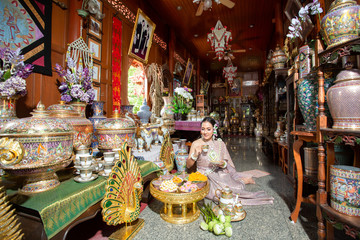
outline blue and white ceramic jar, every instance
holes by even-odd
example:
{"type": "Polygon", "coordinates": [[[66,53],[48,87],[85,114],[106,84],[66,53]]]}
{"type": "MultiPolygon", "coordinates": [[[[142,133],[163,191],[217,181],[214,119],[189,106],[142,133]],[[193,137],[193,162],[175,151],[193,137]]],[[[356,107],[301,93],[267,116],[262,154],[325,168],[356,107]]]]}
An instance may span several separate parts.
{"type": "Polygon", "coordinates": [[[107,118],[103,115],[104,103],[106,102],[102,101],[94,101],[92,105],[93,112],[93,116],[88,119],[92,122],[94,129],[94,133],[91,145],[91,147],[93,150],[93,155],[97,155],[99,153],[98,148],[99,143],[98,142],[96,132],[96,126],[98,123],[107,118]]]}
{"type": "Polygon", "coordinates": [[[140,119],[141,123],[144,124],[149,123],[149,120],[152,114],[150,110],[150,108],[147,104],[146,99],[145,97],[144,100],[143,104],[140,108],[140,109],[137,114],[140,119]]]}

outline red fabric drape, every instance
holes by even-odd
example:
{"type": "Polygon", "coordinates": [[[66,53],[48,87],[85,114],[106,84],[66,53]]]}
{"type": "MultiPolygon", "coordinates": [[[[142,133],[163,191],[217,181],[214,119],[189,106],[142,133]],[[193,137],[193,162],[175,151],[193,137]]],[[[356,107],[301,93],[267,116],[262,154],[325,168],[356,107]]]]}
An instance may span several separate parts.
{"type": "Polygon", "coordinates": [[[114,17],[113,18],[112,46],[112,78],[113,100],[113,110],[118,109],[120,112],[121,100],[121,94],[120,96],[121,90],[121,43],[122,27],[122,23],[118,18],[114,17]]]}

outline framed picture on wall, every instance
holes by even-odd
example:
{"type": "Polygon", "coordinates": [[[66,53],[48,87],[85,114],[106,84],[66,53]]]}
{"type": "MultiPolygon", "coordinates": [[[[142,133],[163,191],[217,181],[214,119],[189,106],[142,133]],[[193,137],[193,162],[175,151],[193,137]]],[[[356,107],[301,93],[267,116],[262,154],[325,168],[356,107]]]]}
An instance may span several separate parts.
{"type": "Polygon", "coordinates": [[[187,64],[183,79],[183,84],[184,86],[188,86],[190,82],[191,77],[194,65],[193,67],[193,65],[190,61],[190,57],[187,62],[187,64]]]}
{"type": "Polygon", "coordinates": [[[93,59],[100,61],[101,61],[101,43],[95,40],[96,39],[88,38],[88,46],[90,50],[93,54],[93,59]]]}
{"type": "Polygon", "coordinates": [[[102,36],[102,22],[98,21],[98,20],[91,16],[90,15],[89,26],[89,34],[101,40],[102,36]]]}
{"type": "Polygon", "coordinates": [[[101,73],[101,65],[96,63],[93,63],[93,82],[100,83],[101,73]]]}
{"type": "Polygon", "coordinates": [[[128,53],[130,57],[132,57],[141,62],[145,64],[147,63],[153,36],[156,25],[143,13],[141,9],[138,9],[135,23],[128,53]]]}
{"type": "Polygon", "coordinates": [[[100,101],[100,93],[101,95],[100,90],[100,86],[95,86],[93,87],[94,89],[95,94],[94,101],[100,101]]]}

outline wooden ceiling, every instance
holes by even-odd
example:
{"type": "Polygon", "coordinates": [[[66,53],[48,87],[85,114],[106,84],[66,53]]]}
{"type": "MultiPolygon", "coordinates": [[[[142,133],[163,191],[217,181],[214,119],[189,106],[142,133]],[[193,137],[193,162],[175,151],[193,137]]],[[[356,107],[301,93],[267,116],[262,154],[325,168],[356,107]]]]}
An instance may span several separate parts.
{"type": "Polygon", "coordinates": [[[204,11],[200,17],[194,16],[199,5],[190,0],[145,0],[169,26],[175,30],[176,37],[187,47],[193,57],[199,57],[206,70],[220,72],[222,68],[228,62],[224,60],[219,61],[213,59],[216,53],[208,53],[211,49],[210,45],[207,41],[207,35],[215,25],[218,19],[231,31],[233,40],[230,42],[233,50],[242,49],[246,49],[246,53],[234,53],[235,59],[231,62],[238,67],[238,71],[246,72],[251,71],[263,70],[267,50],[271,47],[275,26],[273,22],[275,14],[275,3],[282,0],[232,0],[236,5],[231,9],[221,4],[217,4],[213,1],[211,10],[204,11]]]}

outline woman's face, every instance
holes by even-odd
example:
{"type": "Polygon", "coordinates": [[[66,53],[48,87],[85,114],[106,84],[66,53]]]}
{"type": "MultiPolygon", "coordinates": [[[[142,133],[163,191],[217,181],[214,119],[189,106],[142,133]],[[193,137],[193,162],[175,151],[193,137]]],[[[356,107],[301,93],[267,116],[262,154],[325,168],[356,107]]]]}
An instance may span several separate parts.
{"type": "Polygon", "coordinates": [[[207,141],[212,139],[214,129],[212,124],[208,122],[203,122],[201,126],[201,133],[203,140],[207,141]]]}

